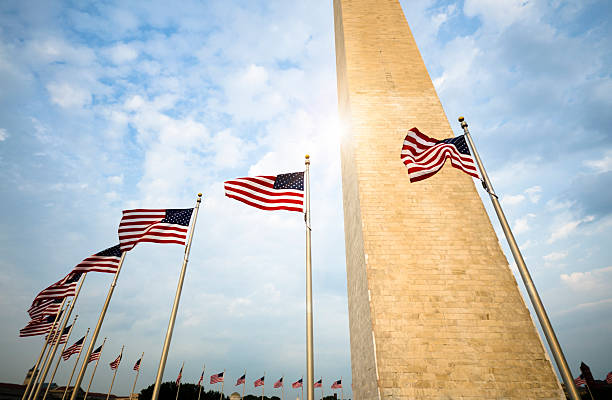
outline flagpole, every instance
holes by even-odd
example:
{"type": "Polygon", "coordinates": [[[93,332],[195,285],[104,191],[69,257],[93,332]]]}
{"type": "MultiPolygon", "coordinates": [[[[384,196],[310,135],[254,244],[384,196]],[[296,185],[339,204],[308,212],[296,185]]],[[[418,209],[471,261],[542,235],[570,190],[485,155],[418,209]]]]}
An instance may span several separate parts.
{"type": "Polygon", "coordinates": [[[241,400],[243,400],[245,392],[246,378],[246,368],[244,371],[244,378],[245,378],[243,382],[243,391],[242,393],[241,400]]]}
{"type": "Polygon", "coordinates": [[[118,371],[118,369],[122,360],[122,354],[124,349],[124,345],[122,345],[119,358],[119,363],[115,369],[114,370],[113,378],[112,378],[108,393],[106,399],[107,400],[109,400],[110,394],[111,393],[115,378],[118,371]]]}
{"type": "Polygon", "coordinates": [[[341,400],[345,400],[343,398],[343,394],[342,379],[342,375],[341,377],[341,381],[340,379],[341,385],[341,400]]]}
{"type": "Polygon", "coordinates": [[[225,377],[226,377],[225,374],[225,370],[224,368],[223,377],[222,386],[220,400],[223,400],[224,385],[225,377]]]}
{"type": "Polygon", "coordinates": [[[302,379],[301,392],[301,396],[300,400],[304,400],[303,397],[303,377],[302,375],[302,379]]]}
{"type": "Polygon", "coordinates": [[[139,360],[139,367],[137,371],[137,374],[135,378],[132,390],[131,389],[129,400],[132,400],[132,397],[134,393],[136,383],[139,376],[140,370],[142,366],[142,360],[144,356],[144,352],[143,351],[141,357],[139,360]]]}
{"type": "Polygon", "coordinates": [[[321,388],[321,400],[323,400],[324,395],[323,394],[324,389],[322,380],[322,376],[321,379],[321,383],[322,381],[321,388]]]}
{"type": "MultiPolygon", "coordinates": [[[[75,388],[80,387],[82,381],[88,365],[89,358],[93,350],[104,319],[118,279],[124,260],[126,256],[126,252],[122,252],[120,260],[118,264],[116,272],[109,288],[105,302],[102,309],[96,326],[92,335],[92,338],[84,359],[82,366],[75,382],[75,388]]],[[[77,390],[73,390],[70,400],[76,400],[77,394],[77,390]]]]}
{"type": "MultiPolygon", "coordinates": [[[[70,339],[72,331],[76,322],[78,318],[78,315],[76,315],[70,328],[65,342],[63,347],[61,351],[60,352],[58,359],[46,389],[42,400],[45,400],[49,391],[51,385],[54,379],[61,360],[62,359],[61,355],[65,350],[70,339]]],[[[60,339],[61,341],[61,337],[60,335],[60,339]]]]}
{"type": "Polygon", "coordinates": [[[311,226],[310,203],[310,178],[309,174],[310,164],[310,158],[308,154],[305,157],[305,172],[304,176],[305,196],[305,214],[306,236],[306,310],[307,362],[307,392],[308,400],[314,400],[314,389],[313,385],[314,379],[314,361],[313,338],[313,316],[312,293],[312,273],[311,250],[311,226]]]}
{"type": "Polygon", "coordinates": [[[193,220],[188,241],[185,248],[184,258],[177,288],[170,318],[161,357],[158,369],[154,388],[151,400],[158,400],[161,382],[162,380],[169,349],[177,313],[188,261],[189,254],[194,231],[201,199],[202,193],[198,193],[198,196],[193,214],[193,220]]]}
{"type": "Polygon", "coordinates": [[[263,376],[264,380],[263,378],[262,393],[262,397],[261,399],[263,400],[264,396],[265,388],[265,371],[263,376]]]}
{"type": "Polygon", "coordinates": [[[54,357],[61,338],[61,335],[69,319],[74,305],[75,297],[72,301],[68,300],[67,303],[68,312],[64,313],[66,314],[62,316],[62,322],[60,327],[54,331],[51,331],[49,335],[49,339],[52,339],[52,346],[49,351],[45,360],[44,366],[41,374],[39,374],[39,378],[37,384],[36,390],[33,391],[34,395],[30,394],[30,398],[35,400],[37,399],[54,357]],[[53,339],[50,335],[54,335],[53,339]]]}
{"type": "MultiPolygon", "coordinates": [[[[40,354],[32,372],[30,379],[22,396],[22,400],[25,400],[28,395],[31,388],[33,388],[34,381],[36,380],[38,375],[37,372],[39,366],[48,346],[48,340],[44,339],[44,343],[40,354]]],[[[61,313],[62,313],[63,307],[67,299],[68,298],[64,297],[57,313],[56,314],[55,319],[52,325],[51,330],[52,331],[54,330],[58,319],[61,313]]]]}
{"type": "MultiPolygon", "coordinates": [[[[86,400],[88,394],[95,374],[97,369],[98,364],[101,357],[101,353],[103,350],[104,345],[107,338],[105,337],[103,341],[103,343],[100,350],[100,354],[97,360],[89,382],[87,390],[84,395],[83,400],[86,400]]],[[[75,397],[75,393],[77,393],[77,390],[80,385],[79,383],[78,387],[75,383],[75,387],[72,394],[72,397],[75,397]]],[[[91,355],[90,353],[84,361],[84,363],[88,364],[89,360],[89,356],[91,355]]],[[[93,336],[92,339],[93,341],[93,336]]]]}
{"type": "Polygon", "coordinates": [[[577,391],[573,382],[572,376],[563,353],[538,292],[528,270],[522,255],[501,207],[498,197],[495,193],[491,183],[468,130],[468,126],[463,117],[459,117],[459,121],[471,148],[484,181],[484,185],[489,195],[514,258],[539,321],[568,392],[572,400],[579,400],[580,396],[577,391]]]}
{"type": "Polygon", "coordinates": [[[201,381],[199,385],[198,398],[198,400],[200,400],[200,398],[202,387],[202,383],[204,379],[205,367],[205,363],[203,367],[202,377],[201,381]]]}
{"type": "Polygon", "coordinates": [[[178,400],[179,393],[181,384],[182,382],[182,373],[184,366],[184,362],[183,360],[182,366],[180,371],[181,379],[181,380],[179,380],[177,387],[176,399],[174,400],[178,400]]]}
{"type": "Polygon", "coordinates": [[[88,334],[90,330],[90,328],[88,328],[85,336],[83,340],[83,343],[77,357],[71,374],[67,384],[63,395],[62,400],[64,400],[68,390],[78,363],[82,350],[87,339],[88,334]]]}
{"type": "Polygon", "coordinates": [[[283,379],[281,387],[281,400],[284,400],[284,374],[282,378],[283,379]]]}

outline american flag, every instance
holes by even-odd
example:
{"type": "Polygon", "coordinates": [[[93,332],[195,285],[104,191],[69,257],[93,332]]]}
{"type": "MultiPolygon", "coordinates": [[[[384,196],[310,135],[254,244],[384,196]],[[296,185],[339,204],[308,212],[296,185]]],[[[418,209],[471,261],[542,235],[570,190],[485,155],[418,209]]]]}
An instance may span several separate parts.
{"type": "Polygon", "coordinates": [[[204,376],[204,371],[203,371],[200,378],[199,379],[198,384],[196,385],[200,386],[202,384],[204,376]]]}
{"type": "Polygon", "coordinates": [[[612,384],[612,371],[608,373],[605,380],[607,384],[612,384]]]}
{"type": "Polygon", "coordinates": [[[224,182],[225,194],[226,196],[263,210],[284,210],[300,212],[304,212],[304,172],[296,172],[294,173],[280,174],[276,176],[260,176],[239,178],[224,182]]]}
{"type": "Polygon", "coordinates": [[[300,378],[300,379],[292,384],[292,388],[301,388],[303,384],[303,378],[300,378]]]}
{"type": "Polygon", "coordinates": [[[133,368],[133,370],[138,371],[139,371],[140,368],[141,358],[137,360],[133,368]]]}
{"type": "Polygon", "coordinates": [[[180,385],[182,377],[183,367],[185,365],[182,365],[175,383],[176,383],[177,386],[180,385]]]}
{"type": "Polygon", "coordinates": [[[88,363],[100,359],[100,357],[103,345],[100,346],[92,352],[88,360],[88,363]]]}
{"type": "Polygon", "coordinates": [[[235,385],[236,386],[243,384],[245,384],[246,376],[244,373],[237,381],[235,385]]]}
{"type": "Polygon", "coordinates": [[[575,385],[579,386],[584,385],[586,384],[586,380],[584,378],[582,374],[579,377],[574,379],[574,381],[575,385]]]}
{"type": "Polygon", "coordinates": [[[314,384],[314,388],[322,388],[322,378],[314,384]]]}
{"type": "Polygon", "coordinates": [[[401,154],[401,158],[408,169],[409,176],[411,182],[416,182],[432,176],[438,172],[444,164],[447,158],[449,158],[453,167],[459,169],[476,178],[479,178],[475,164],[463,135],[449,139],[439,140],[429,137],[421,132],[415,127],[410,130],[405,138],[401,154]]]}
{"type": "Polygon", "coordinates": [[[74,354],[80,353],[82,350],[85,339],[85,336],[84,336],[69,347],[63,352],[62,353],[62,358],[66,361],[74,354]]]}
{"type": "Polygon", "coordinates": [[[56,299],[47,299],[36,301],[34,302],[28,311],[28,313],[32,319],[37,319],[49,315],[55,315],[60,309],[61,304],[62,300],[60,297],[56,299]]]}
{"type": "Polygon", "coordinates": [[[76,291],[77,284],[81,276],[81,273],[75,273],[71,272],[64,278],[43,290],[38,294],[34,300],[36,302],[46,299],[62,299],[65,297],[74,296],[76,291]]]}
{"type": "MultiPolygon", "coordinates": [[[[68,326],[64,328],[60,337],[59,344],[63,344],[67,341],[71,326],[68,326]]],[[[45,337],[48,343],[54,343],[57,339],[57,331],[58,330],[54,329],[45,337]]]]}
{"type": "MultiPolygon", "coordinates": [[[[42,335],[46,334],[50,332],[53,326],[56,319],[56,315],[51,315],[35,320],[31,320],[26,326],[20,330],[20,337],[24,337],[42,335]]],[[[62,312],[59,313],[61,314],[57,318],[59,322],[62,312]]]]}
{"type": "Polygon", "coordinates": [[[215,384],[220,382],[224,382],[224,372],[220,372],[220,373],[212,375],[210,378],[210,384],[215,384]]]}
{"type": "Polygon", "coordinates": [[[186,209],[140,209],[124,210],[118,231],[121,251],[129,251],[138,243],[142,242],[163,243],[172,243],[185,245],[188,229],[193,208],[186,209]]]}
{"type": "Polygon", "coordinates": [[[109,364],[112,371],[118,369],[122,356],[122,354],[120,354],[114,361],[109,364]]]}
{"type": "Polygon", "coordinates": [[[256,387],[264,385],[265,377],[266,376],[263,376],[254,382],[254,386],[256,387]]]}
{"type": "Polygon", "coordinates": [[[85,259],[80,263],[74,267],[73,272],[93,272],[114,273],[116,272],[121,258],[122,252],[119,244],[99,252],[85,259]]]}
{"type": "Polygon", "coordinates": [[[332,389],[337,389],[342,388],[342,385],[341,380],[338,380],[334,382],[331,386],[332,389]]]}
{"type": "Polygon", "coordinates": [[[283,378],[285,377],[281,377],[277,382],[275,382],[273,386],[274,388],[278,388],[283,387],[283,378]]]}

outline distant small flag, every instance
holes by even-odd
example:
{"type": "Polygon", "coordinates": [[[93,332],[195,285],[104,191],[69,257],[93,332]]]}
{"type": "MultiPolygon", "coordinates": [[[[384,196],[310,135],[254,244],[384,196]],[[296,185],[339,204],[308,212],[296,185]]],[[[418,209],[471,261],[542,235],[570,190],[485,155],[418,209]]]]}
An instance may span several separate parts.
{"type": "MultiPolygon", "coordinates": [[[[26,337],[31,336],[44,335],[50,332],[54,323],[56,319],[55,315],[51,315],[35,320],[31,320],[26,326],[20,330],[20,337],[26,337]]],[[[59,317],[57,317],[58,321],[61,319],[61,311],[59,317]]]]}
{"type": "Polygon", "coordinates": [[[254,386],[256,387],[264,385],[265,376],[263,376],[254,382],[254,386]]]}
{"type": "Polygon", "coordinates": [[[244,373],[236,382],[235,386],[239,386],[240,385],[245,384],[246,376],[244,373]]]}
{"type": "Polygon", "coordinates": [[[281,377],[277,382],[275,382],[273,386],[274,388],[278,388],[283,387],[283,378],[285,377],[281,377]]]}
{"type": "Polygon", "coordinates": [[[73,271],[78,272],[92,272],[115,273],[117,270],[121,258],[122,252],[119,244],[106,249],[86,258],[80,263],[74,267],[73,271]]]}
{"type": "Polygon", "coordinates": [[[82,351],[83,345],[85,338],[85,336],[84,336],[69,347],[63,352],[62,353],[62,357],[66,362],[71,356],[71,355],[79,353],[82,351]]]}
{"type": "Polygon", "coordinates": [[[179,385],[181,383],[183,368],[184,365],[182,365],[175,383],[177,384],[175,385],[179,385]]]}
{"type": "Polygon", "coordinates": [[[322,378],[314,384],[314,388],[322,388],[322,378]]]}
{"type": "Polygon", "coordinates": [[[408,169],[408,172],[411,182],[416,182],[432,176],[438,172],[442,167],[447,159],[450,159],[451,165],[455,168],[459,169],[476,178],[479,178],[475,164],[463,135],[456,137],[442,140],[434,139],[422,133],[415,127],[409,130],[408,134],[405,138],[401,153],[401,159],[408,169]]]}
{"type": "Polygon", "coordinates": [[[81,273],[75,273],[71,272],[64,278],[43,290],[38,294],[34,300],[36,302],[45,299],[62,299],[66,297],[74,296],[76,291],[77,284],[81,276],[81,273]]]}
{"type": "Polygon", "coordinates": [[[574,381],[575,385],[579,386],[584,385],[586,384],[586,380],[584,378],[582,374],[579,377],[574,379],[574,381]]]}
{"type": "Polygon", "coordinates": [[[342,388],[342,385],[341,380],[338,380],[334,382],[331,386],[332,389],[337,389],[342,388]]]}
{"type": "Polygon", "coordinates": [[[292,384],[292,388],[301,388],[303,384],[303,380],[301,377],[300,379],[292,384]]]}
{"type": "MultiPolygon", "coordinates": [[[[63,344],[67,342],[68,336],[70,332],[70,329],[72,325],[65,327],[59,339],[59,344],[63,344]]],[[[57,333],[54,329],[52,333],[51,331],[45,338],[46,339],[48,343],[55,343],[57,340],[57,333]]]]}
{"type": "Polygon", "coordinates": [[[122,219],[121,219],[118,232],[120,244],[121,251],[129,251],[137,244],[142,242],[163,243],[171,243],[185,245],[188,229],[193,208],[186,209],[140,209],[124,210],[122,219]]]}
{"type": "Polygon", "coordinates": [[[60,309],[61,304],[62,300],[60,297],[56,299],[47,299],[36,301],[35,300],[31,307],[27,311],[32,319],[37,319],[49,315],[55,315],[60,309]]]}
{"type": "Polygon", "coordinates": [[[204,377],[204,371],[203,371],[200,378],[199,379],[198,384],[196,385],[200,386],[202,384],[204,377]]]}
{"type": "Polygon", "coordinates": [[[100,357],[103,345],[102,347],[102,345],[100,346],[92,352],[88,360],[88,363],[100,359],[100,357]]]}
{"type": "Polygon", "coordinates": [[[114,361],[109,364],[112,371],[118,369],[119,365],[121,361],[122,355],[120,354],[114,361]]]}
{"type": "Polygon", "coordinates": [[[304,172],[297,172],[293,173],[281,174],[274,176],[260,176],[239,178],[224,182],[225,195],[229,197],[254,207],[264,210],[284,210],[300,212],[304,212],[304,172]]]}
{"type": "Polygon", "coordinates": [[[135,371],[139,371],[140,370],[141,358],[137,360],[133,367],[134,372],[135,371]]]}
{"type": "Polygon", "coordinates": [[[605,380],[607,384],[612,384],[612,371],[608,373],[605,380]]]}
{"type": "Polygon", "coordinates": [[[215,384],[220,382],[224,382],[224,372],[220,372],[220,373],[213,375],[210,378],[210,384],[215,384]]]}

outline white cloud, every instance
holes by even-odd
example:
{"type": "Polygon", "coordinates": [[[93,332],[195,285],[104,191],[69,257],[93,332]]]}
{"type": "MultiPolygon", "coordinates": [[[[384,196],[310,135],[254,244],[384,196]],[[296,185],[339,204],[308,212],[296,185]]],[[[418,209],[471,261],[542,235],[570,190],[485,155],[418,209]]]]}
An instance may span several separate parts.
{"type": "Polygon", "coordinates": [[[570,221],[565,223],[557,228],[556,227],[548,240],[549,244],[561,239],[567,238],[571,234],[578,228],[581,224],[593,221],[595,217],[591,216],[588,216],[582,219],[570,221]]]}
{"type": "Polygon", "coordinates": [[[542,190],[540,186],[534,186],[525,190],[525,192],[529,198],[530,201],[535,204],[538,203],[541,197],[542,190]]]}
{"type": "Polygon", "coordinates": [[[501,201],[502,204],[505,205],[510,206],[519,204],[525,200],[525,196],[521,194],[517,194],[519,195],[506,195],[502,196],[501,201]]]}
{"type": "Polygon", "coordinates": [[[66,83],[51,82],[47,85],[47,89],[51,97],[51,101],[63,108],[80,108],[90,103],[91,99],[91,95],[88,90],[83,88],[66,83]]]}
{"type": "Polygon", "coordinates": [[[589,292],[587,291],[594,291],[612,286],[612,266],[602,268],[584,272],[574,272],[570,274],[561,274],[560,277],[563,282],[573,290],[589,292]]]}
{"type": "Polygon", "coordinates": [[[107,179],[107,180],[110,184],[119,185],[123,184],[124,179],[124,175],[122,173],[121,175],[109,176],[107,179]]]}
{"type": "Polygon", "coordinates": [[[543,256],[544,260],[548,262],[552,262],[561,260],[567,257],[568,253],[569,252],[553,252],[543,256]]]}
{"type": "Polygon", "coordinates": [[[3,128],[0,128],[0,141],[5,141],[9,136],[7,130],[3,128]]]}
{"type": "Polygon", "coordinates": [[[530,228],[528,221],[530,219],[536,217],[536,215],[532,213],[530,213],[525,216],[514,221],[514,224],[512,229],[515,234],[519,234],[528,231],[530,228]]]}
{"type": "Polygon", "coordinates": [[[476,16],[480,16],[482,21],[489,29],[502,30],[517,21],[526,19],[530,12],[533,4],[526,0],[506,0],[502,1],[496,0],[466,0],[464,4],[464,13],[468,16],[472,17],[476,16]]]}
{"type": "Polygon", "coordinates": [[[127,62],[134,61],[138,56],[138,51],[133,47],[128,44],[120,43],[107,50],[107,54],[114,64],[122,64],[127,62]]]}
{"type": "Polygon", "coordinates": [[[612,171],[612,151],[607,151],[604,157],[598,160],[589,160],[584,162],[584,164],[593,169],[598,173],[603,173],[607,172],[612,171]]]}

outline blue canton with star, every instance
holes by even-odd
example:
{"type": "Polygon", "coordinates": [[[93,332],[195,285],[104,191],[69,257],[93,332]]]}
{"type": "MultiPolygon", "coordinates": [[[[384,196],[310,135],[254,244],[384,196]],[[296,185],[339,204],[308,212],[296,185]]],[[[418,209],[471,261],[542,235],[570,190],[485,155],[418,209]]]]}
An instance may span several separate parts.
{"type": "Polygon", "coordinates": [[[114,246],[99,252],[100,253],[96,253],[97,256],[112,256],[121,257],[122,253],[120,249],[120,245],[115,245],[117,246],[114,246]]]}
{"type": "Polygon", "coordinates": [[[303,191],[304,189],[304,172],[294,172],[296,173],[279,174],[276,178],[274,184],[274,189],[293,189],[303,191]]]}
{"type": "Polygon", "coordinates": [[[470,155],[470,152],[466,142],[465,139],[464,135],[462,135],[457,137],[453,138],[446,139],[438,141],[437,144],[444,143],[454,145],[461,154],[470,155]]]}
{"type": "Polygon", "coordinates": [[[166,217],[159,222],[166,223],[185,226],[189,226],[191,216],[194,208],[190,208],[186,209],[166,209],[166,217]]]}

